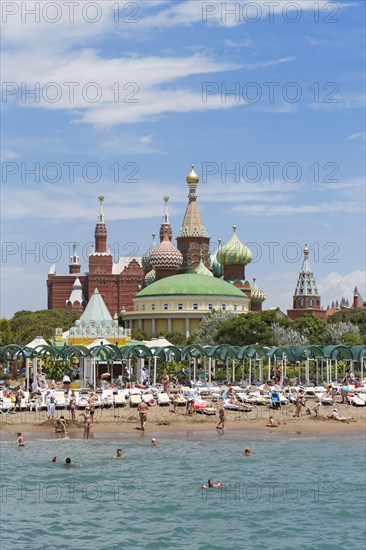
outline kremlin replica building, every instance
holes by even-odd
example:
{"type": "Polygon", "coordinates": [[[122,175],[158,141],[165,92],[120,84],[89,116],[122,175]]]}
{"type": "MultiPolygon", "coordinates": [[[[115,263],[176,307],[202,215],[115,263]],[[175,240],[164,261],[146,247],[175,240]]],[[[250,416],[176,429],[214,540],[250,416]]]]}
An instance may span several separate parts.
{"type": "Polygon", "coordinates": [[[235,225],[232,237],[210,257],[210,238],[203,223],[197,202],[196,189],[200,179],[193,169],[186,178],[189,190],[187,207],[177,239],[177,247],[172,242],[172,229],[169,222],[168,207],[169,197],[164,197],[164,212],[159,234],[160,243],[156,243],[154,233],[152,244],[141,260],[133,259],[122,268],[123,261],[113,264],[113,256],[107,248],[107,231],[103,210],[103,196],[99,197],[100,209],[95,230],[95,251],[89,255],[89,272],[82,275],[75,245],[69,268],[69,275],[57,275],[55,265],[51,269],[47,278],[48,308],[69,308],[82,313],[96,289],[112,317],[122,311],[126,329],[138,328],[148,336],[161,333],[178,332],[188,336],[197,330],[203,316],[211,311],[218,310],[236,313],[245,313],[249,311],[260,311],[266,296],[257,286],[254,278],[252,286],[246,278],[245,269],[252,259],[251,251],[238,238],[235,225]]]}

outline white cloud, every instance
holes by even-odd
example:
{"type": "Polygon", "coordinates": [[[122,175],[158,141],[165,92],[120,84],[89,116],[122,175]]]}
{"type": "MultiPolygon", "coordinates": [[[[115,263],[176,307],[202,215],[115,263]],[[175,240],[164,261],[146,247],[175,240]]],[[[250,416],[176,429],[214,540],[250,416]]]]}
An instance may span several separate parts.
{"type": "Polygon", "coordinates": [[[20,156],[19,152],[13,150],[7,149],[9,150],[2,150],[1,153],[1,157],[3,162],[7,161],[11,161],[15,159],[20,157],[20,156]]]}
{"type": "Polygon", "coordinates": [[[236,42],[230,39],[227,38],[223,40],[223,43],[226,47],[231,48],[241,49],[242,47],[246,47],[250,45],[252,45],[253,41],[249,38],[246,38],[244,41],[236,42]]]}
{"type": "Polygon", "coordinates": [[[364,205],[359,203],[359,201],[339,202],[329,202],[324,203],[304,204],[295,205],[293,204],[284,205],[280,204],[273,204],[269,207],[266,205],[259,204],[247,205],[238,205],[233,208],[234,211],[244,213],[248,215],[268,217],[279,216],[295,216],[311,214],[319,214],[354,213],[364,212],[364,205]]]}
{"type": "Polygon", "coordinates": [[[324,278],[318,281],[318,289],[322,299],[322,304],[325,309],[333,301],[340,301],[342,297],[347,298],[352,305],[354,287],[357,286],[359,291],[364,299],[366,298],[366,272],[359,270],[343,275],[338,272],[331,272],[324,278]]]}

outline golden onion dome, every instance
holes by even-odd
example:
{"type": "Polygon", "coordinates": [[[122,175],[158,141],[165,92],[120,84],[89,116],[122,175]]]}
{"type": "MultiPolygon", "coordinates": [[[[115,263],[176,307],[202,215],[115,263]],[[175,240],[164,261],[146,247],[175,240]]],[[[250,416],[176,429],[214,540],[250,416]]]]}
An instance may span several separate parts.
{"type": "Polygon", "coordinates": [[[187,184],[198,184],[199,182],[199,177],[195,171],[194,169],[194,165],[191,165],[192,169],[190,173],[187,175],[186,180],[187,184]]]}

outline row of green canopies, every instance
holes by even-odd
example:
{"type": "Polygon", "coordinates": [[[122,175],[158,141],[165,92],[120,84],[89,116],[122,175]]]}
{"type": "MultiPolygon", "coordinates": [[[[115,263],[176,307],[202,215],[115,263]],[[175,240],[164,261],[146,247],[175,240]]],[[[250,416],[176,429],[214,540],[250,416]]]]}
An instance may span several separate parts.
{"type": "Polygon", "coordinates": [[[136,375],[144,365],[150,370],[152,360],[154,365],[154,384],[156,380],[156,368],[157,362],[167,362],[171,360],[178,362],[187,362],[187,370],[191,378],[195,380],[198,364],[203,366],[205,373],[211,381],[211,374],[218,368],[226,365],[227,379],[235,380],[235,370],[238,361],[242,362],[241,376],[244,383],[244,364],[248,365],[247,377],[250,383],[256,368],[259,379],[263,380],[263,368],[265,364],[268,377],[275,372],[274,368],[280,369],[281,378],[286,377],[286,368],[290,365],[299,365],[299,378],[301,378],[301,368],[304,367],[305,380],[309,381],[309,373],[310,361],[314,361],[318,375],[318,367],[323,379],[328,382],[343,375],[346,368],[356,371],[362,379],[366,362],[366,345],[360,345],[351,347],[342,345],[324,346],[313,345],[268,347],[255,344],[242,346],[232,346],[225,344],[210,346],[191,345],[182,347],[175,346],[151,347],[139,343],[119,347],[114,344],[101,344],[88,348],[81,345],[58,347],[47,345],[40,345],[33,348],[12,344],[0,347],[0,362],[12,362],[21,358],[42,360],[46,357],[56,361],[78,359],[81,363],[88,362],[105,362],[110,364],[116,361],[137,364],[136,375]]]}

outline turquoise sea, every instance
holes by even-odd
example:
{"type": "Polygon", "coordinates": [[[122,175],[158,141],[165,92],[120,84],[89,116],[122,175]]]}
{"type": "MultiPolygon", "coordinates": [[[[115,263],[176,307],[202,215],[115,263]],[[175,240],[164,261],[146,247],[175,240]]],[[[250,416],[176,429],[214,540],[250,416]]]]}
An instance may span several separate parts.
{"type": "Polygon", "coordinates": [[[173,549],[273,549],[340,550],[365,548],[365,442],[359,437],[331,437],[324,439],[296,436],[248,437],[236,432],[224,436],[205,440],[203,433],[177,439],[172,434],[161,436],[158,447],[151,447],[149,436],[128,439],[125,435],[109,434],[108,440],[50,440],[28,441],[24,448],[18,448],[14,442],[1,442],[1,549],[173,549]],[[225,484],[224,488],[202,491],[201,486],[210,477],[225,484]],[[63,464],[68,455],[78,467],[67,470],[63,464]],[[112,459],[118,446],[123,448],[124,459],[112,459]],[[250,458],[242,455],[246,445],[256,454],[250,458]],[[60,455],[61,463],[51,463],[53,455],[60,455]]]}

